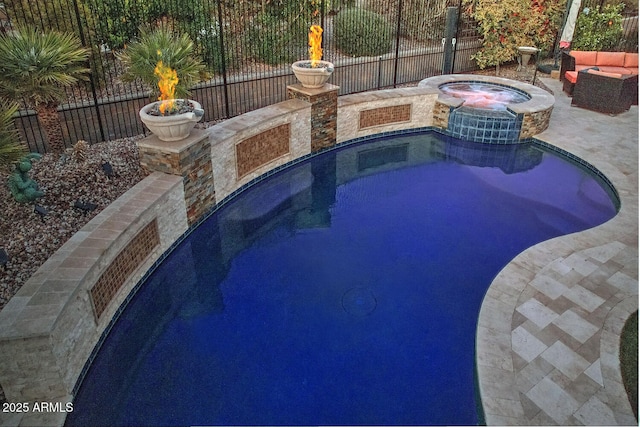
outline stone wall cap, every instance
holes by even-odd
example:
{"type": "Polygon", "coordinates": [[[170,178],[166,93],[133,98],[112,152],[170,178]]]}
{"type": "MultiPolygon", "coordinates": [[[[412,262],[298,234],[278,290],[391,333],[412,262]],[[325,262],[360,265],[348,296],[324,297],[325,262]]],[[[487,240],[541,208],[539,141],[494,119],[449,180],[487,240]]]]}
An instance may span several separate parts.
{"type": "Polygon", "coordinates": [[[136,143],[139,148],[152,149],[156,151],[171,153],[179,153],[193,145],[198,143],[207,138],[207,134],[205,130],[201,129],[193,129],[187,138],[177,141],[162,141],[155,135],[151,135],[141,140],[136,143]]]}
{"type": "Polygon", "coordinates": [[[431,88],[409,87],[411,88],[392,89],[388,89],[372,92],[368,92],[346,95],[342,96],[338,98],[338,106],[341,107],[358,104],[389,99],[400,100],[405,97],[408,98],[432,95],[436,96],[440,91],[436,88],[431,88]]]}
{"type": "Polygon", "coordinates": [[[323,86],[319,88],[307,88],[303,86],[299,83],[295,83],[297,84],[288,85],[287,88],[289,90],[295,91],[307,96],[314,96],[321,95],[325,93],[333,92],[337,92],[339,90],[339,86],[334,85],[329,83],[327,83],[323,86]]]}
{"type": "Polygon", "coordinates": [[[245,131],[250,128],[256,129],[262,124],[274,121],[282,116],[290,113],[307,109],[310,110],[311,104],[305,101],[298,99],[291,99],[245,113],[239,116],[233,117],[211,127],[206,130],[212,144],[225,140],[245,131]]]}
{"type": "MultiPolygon", "coordinates": [[[[104,246],[118,239],[127,229],[119,231],[113,230],[108,231],[112,236],[108,239],[100,238],[92,239],[92,235],[106,233],[102,225],[109,226],[111,218],[120,217],[128,205],[125,201],[119,210],[111,210],[109,214],[104,214],[104,210],[94,217],[80,230],[51,256],[31,277],[0,311],[0,340],[11,340],[50,335],[68,303],[82,288],[84,278],[93,269],[98,267],[101,254],[105,251],[106,247],[95,247],[91,250],[91,241],[104,242],[104,246]],[[88,263],[86,258],[93,259],[96,261],[88,263]],[[90,246],[87,250],[77,251],[85,247],[90,246]],[[78,239],[73,238],[80,235],[78,239]]],[[[167,191],[157,192],[154,200],[148,200],[148,211],[170,189],[182,185],[183,177],[154,172],[130,189],[117,200],[136,200],[136,194],[150,194],[147,190],[153,188],[165,188],[167,191]]]]}

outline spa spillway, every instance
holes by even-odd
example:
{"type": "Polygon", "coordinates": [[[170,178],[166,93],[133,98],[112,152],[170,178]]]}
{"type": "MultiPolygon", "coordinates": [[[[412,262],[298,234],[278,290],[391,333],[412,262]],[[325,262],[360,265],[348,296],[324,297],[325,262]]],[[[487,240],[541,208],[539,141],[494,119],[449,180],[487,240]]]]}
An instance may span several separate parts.
{"type": "Polygon", "coordinates": [[[497,144],[509,144],[523,142],[546,129],[548,125],[554,101],[553,95],[533,85],[499,77],[474,75],[457,74],[437,76],[425,79],[419,83],[419,87],[429,87],[439,89],[440,95],[434,109],[434,125],[453,137],[478,142],[497,144]]]}

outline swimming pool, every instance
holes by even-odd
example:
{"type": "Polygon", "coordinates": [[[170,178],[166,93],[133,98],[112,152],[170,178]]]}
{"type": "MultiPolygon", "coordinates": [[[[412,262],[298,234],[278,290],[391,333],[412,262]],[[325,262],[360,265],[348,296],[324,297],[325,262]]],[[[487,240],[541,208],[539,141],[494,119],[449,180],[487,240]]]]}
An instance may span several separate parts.
{"type": "Polygon", "coordinates": [[[483,295],[497,272],[518,253],[537,242],[597,225],[615,215],[615,207],[603,186],[589,174],[535,144],[493,145],[466,143],[429,132],[382,138],[326,152],[262,181],[222,207],[183,241],[140,289],[105,340],[76,397],[67,425],[306,424],[469,424],[477,423],[474,386],[474,341],[476,320],[483,295]]]}

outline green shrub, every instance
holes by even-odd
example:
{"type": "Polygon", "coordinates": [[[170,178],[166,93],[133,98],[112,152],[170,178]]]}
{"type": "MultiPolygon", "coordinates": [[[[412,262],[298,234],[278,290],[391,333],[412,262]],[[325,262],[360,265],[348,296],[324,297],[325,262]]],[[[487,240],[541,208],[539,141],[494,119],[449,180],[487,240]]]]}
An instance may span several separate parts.
{"type": "Polygon", "coordinates": [[[440,0],[388,0],[384,2],[377,0],[364,0],[364,7],[366,9],[380,14],[387,17],[390,22],[395,22],[400,2],[402,2],[402,18],[400,22],[400,35],[406,37],[416,40],[422,41],[435,40],[440,41],[445,30],[447,5],[447,1],[440,0]]]}
{"type": "Polygon", "coordinates": [[[20,142],[18,133],[14,125],[14,115],[18,109],[17,103],[0,102],[0,172],[4,173],[9,170],[20,158],[27,154],[27,150],[20,142]]]}
{"type": "Polygon", "coordinates": [[[113,49],[121,49],[130,41],[136,38],[139,33],[139,27],[147,21],[148,9],[146,0],[125,0],[121,1],[101,0],[89,0],[87,3],[89,8],[95,16],[99,16],[101,18],[96,20],[96,36],[99,43],[113,49]]]}
{"type": "Polygon", "coordinates": [[[278,17],[268,13],[260,13],[253,21],[249,29],[245,34],[245,45],[251,47],[251,55],[256,60],[271,65],[276,65],[286,63],[290,63],[298,59],[307,57],[306,53],[308,40],[308,28],[305,21],[299,20],[295,20],[291,22],[283,20],[278,17]]]}
{"type": "Polygon", "coordinates": [[[152,98],[156,98],[159,90],[157,85],[158,79],[154,72],[157,64],[161,59],[164,65],[176,70],[179,81],[176,87],[176,98],[187,98],[191,87],[200,80],[200,76],[204,69],[204,64],[194,54],[194,44],[187,34],[177,35],[167,28],[160,28],[155,30],[144,32],[139,40],[131,43],[118,56],[127,69],[122,80],[132,81],[138,78],[148,85],[152,93],[152,98]]]}
{"type": "Polygon", "coordinates": [[[584,8],[581,12],[577,19],[575,33],[571,47],[572,49],[581,50],[610,51],[615,51],[618,47],[619,42],[623,38],[622,17],[621,12],[625,4],[618,4],[616,5],[605,5],[601,10],[599,6],[592,8],[584,8]]]}
{"type": "Polygon", "coordinates": [[[638,420],[638,310],[627,319],[623,328],[620,341],[620,364],[623,383],[633,410],[636,420],[638,420]]]}
{"type": "Polygon", "coordinates": [[[100,88],[106,83],[104,77],[106,72],[99,46],[100,42],[97,27],[101,19],[94,19],[90,7],[80,0],[5,0],[3,4],[14,29],[29,28],[39,29],[42,33],[48,33],[53,31],[73,34],[81,41],[83,46],[90,50],[88,59],[91,70],[90,80],[100,88]]]}
{"type": "Polygon", "coordinates": [[[354,56],[375,56],[385,54],[391,50],[393,43],[393,33],[392,26],[379,14],[362,9],[354,8],[345,10],[337,14],[334,20],[334,35],[336,46],[346,54],[354,56]]]}

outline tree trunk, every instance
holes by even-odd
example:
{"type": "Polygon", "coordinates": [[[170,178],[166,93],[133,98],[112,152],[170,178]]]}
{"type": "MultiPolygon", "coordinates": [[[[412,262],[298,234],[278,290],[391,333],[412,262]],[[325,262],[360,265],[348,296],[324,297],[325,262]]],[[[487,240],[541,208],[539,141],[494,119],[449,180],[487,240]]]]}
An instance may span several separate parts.
{"type": "Polygon", "coordinates": [[[37,116],[42,128],[48,139],[49,150],[55,153],[62,153],[66,148],[59,116],[57,110],[57,104],[53,102],[51,102],[44,104],[40,104],[36,106],[37,116]]]}

